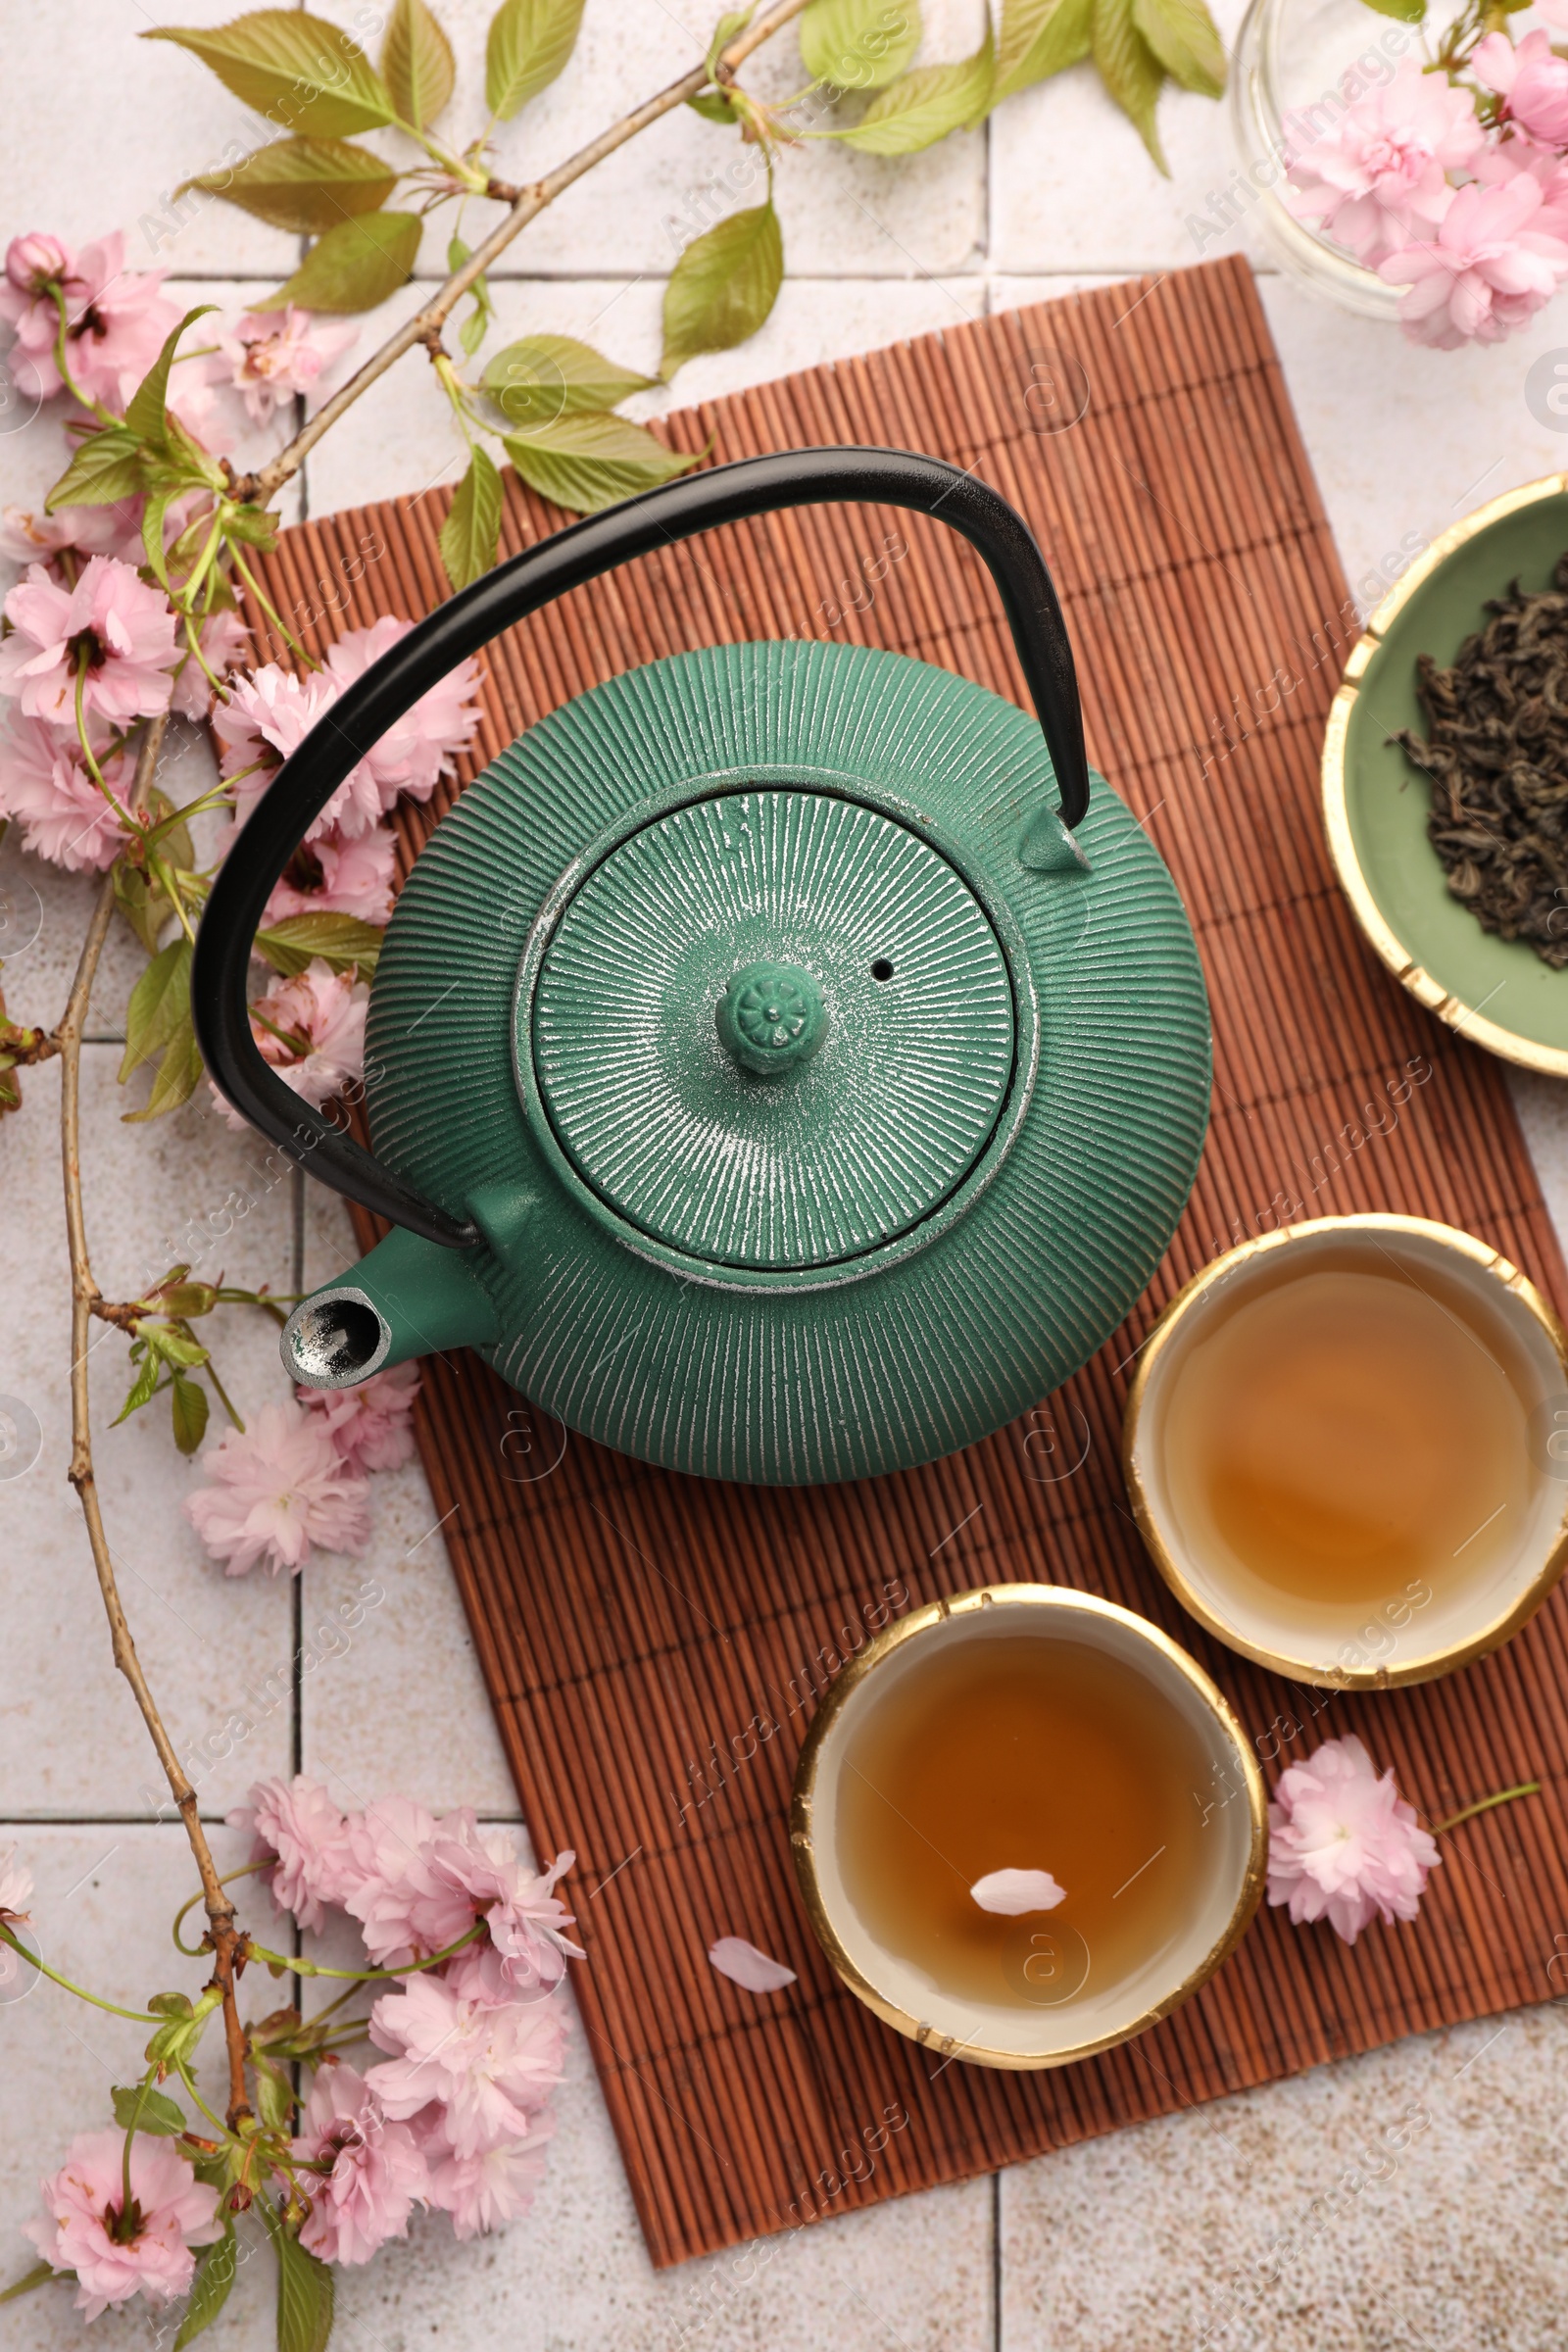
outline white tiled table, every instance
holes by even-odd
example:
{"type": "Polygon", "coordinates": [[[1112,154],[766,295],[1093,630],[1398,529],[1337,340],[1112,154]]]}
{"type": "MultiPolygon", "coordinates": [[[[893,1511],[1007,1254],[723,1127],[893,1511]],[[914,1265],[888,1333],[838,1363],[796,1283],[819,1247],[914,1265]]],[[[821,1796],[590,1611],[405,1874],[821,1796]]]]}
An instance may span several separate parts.
{"type": "MultiPolygon", "coordinates": [[[[1564,2284],[1560,2119],[1568,2109],[1568,2021],[1551,2007],[1434,2036],[979,2181],[829,2223],[739,2270],[725,2258],[656,2278],[647,2263],[600,2097],[578,2041],[545,2186],[528,2220],[465,2249],[435,2216],[340,2287],[342,2341],[396,2352],[428,2342],[598,2352],[687,2343],[811,2352],[1149,2352],[1197,2345],[1227,2288],[1250,2275],[1262,2290],[1227,2352],[1555,2351],[1564,2284]],[[1318,2230],[1311,2202],[1415,2101],[1432,2117],[1393,2179],[1371,2182],[1318,2230]],[[1270,2248],[1288,2237],[1298,2249],[1271,2285],[1270,2248]]],[[[516,1807],[418,1470],[377,1480],[371,1568],[387,1591],[347,1652],[301,1672],[300,1640],[365,1572],[357,1562],[314,1563],[295,1588],[210,1569],[177,1507],[190,1479],[161,1427],[109,1432],[123,1348],[107,1340],[96,1363],[100,1482],[137,1641],[177,1734],[194,1746],[245,1708],[256,1728],[201,1779],[204,1809],[217,1822],[254,1776],[301,1767],[328,1777],[345,1806],[392,1787],[513,1821],[516,1807]]],[[[1162,183],[1085,68],[1012,103],[989,127],[900,167],[821,149],[784,159],[779,185],[792,276],[766,330],[741,351],[689,366],[671,399],[679,403],[1088,282],[1197,259],[1187,222],[1231,171],[1221,110],[1191,98],[1166,99],[1162,120],[1175,178],[1162,183]]],[[[5,1592],[0,1696],[0,1815],[36,1865],[39,1927],[60,1966],[126,1998],[166,1977],[167,1917],[192,1885],[179,1830],[149,1824],[150,1751],[110,1658],[66,1468],[67,1291],[55,1157],[55,1071],[28,1075],[24,1116],[0,1130],[5,1248],[0,1390],[28,1399],[46,1434],[37,1469],[0,1490],[5,1592]]],[[[294,241],[215,203],[150,250],[170,189],[253,129],[192,60],[135,38],[153,19],[136,0],[73,0],[67,13],[0,5],[8,126],[0,151],[0,234],[43,226],[77,241],[122,225],[132,265],[170,264],[177,295],[237,307],[293,267],[294,241]]],[[[1568,338],[1568,315],[1496,351],[1431,355],[1327,309],[1266,272],[1262,292],[1349,575],[1368,603],[1402,537],[1432,537],[1479,501],[1562,464],[1565,444],[1531,418],[1522,394],[1529,362],[1568,338]]],[[[682,109],[573,192],[511,251],[496,287],[503,321],[587,333],[625,363],[653,368],[669,225],[734,159],[735,141],[682,109]]],[[[87,1206],[99,1279],[114,1294],[179,1250],[173,1205],[216,1206],[261,1156],[200,1102],[152,1130],[120,1126],[115,1045],[135,959],[122,939],[105,957],[86,1059],[87,1206]]],[[[70,2134],[99,2120],[138,2035],[43,1985],[0,2019],[0,2278],[31,2258],[14,2230],[70,2134]]],[[[525,177],[694,61],[716,8],[694,0],[590,0],[580,52],[557,87],[501,135],[501,169],[525,177]]],[[[460,455],[416,362],[407,363],[310,462],[302,496],[315,513],[453,476],[460,455]]],[[[352,1251],[338,1204],[285,1183],[260,1201],[222,1252],[230,1277],[291,1290],[328,1277],[352,1251]]],[[[57,1019],[91,886],[26,866],[45,903],[41,937],[4,975],[17,1017],[57,1019]]],[[[1549,1197],[1568,1232],[1568,1097],[1543,1082],[1517,1092],[1549,1197]]],[[[0,443],[0,499],[33,504],[62,462],[59,430],[47,418],[0,443]]],[[[278,1378],[270,1336],[231,1319],[222,1363],[243,1399],[264,1400],[278,1378]]],[[[8,2309],[0,2330],[29,2352],[77,2340],[64,2294],[8,2309]]],[[[445,0],[464,69],[459,119],[475,123],[485,0],[445,0]]],[[[933,50],[955,56],[975,39],[979,0],[926,0],[933,50]]],[[[270,2296],[238,2291],[214,2345],[270,2343],[270,2296]]],[[[220,22],[220,0],[170,0],[159,21],[220,22]]],[[[143,2322],[108,2315],[95,2340],[128,2344],[143,2322]]],[[[363,24],[354,0],[322,0],[324,14],[363,24]]]]}

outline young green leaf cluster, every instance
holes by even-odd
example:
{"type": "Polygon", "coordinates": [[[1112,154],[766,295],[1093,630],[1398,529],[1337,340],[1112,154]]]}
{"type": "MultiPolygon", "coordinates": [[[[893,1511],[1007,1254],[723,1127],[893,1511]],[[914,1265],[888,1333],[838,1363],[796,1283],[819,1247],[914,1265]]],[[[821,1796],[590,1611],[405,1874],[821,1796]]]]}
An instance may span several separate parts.
{"type": "Polygon", "coordinates": [[[801,48],[808,70],[832,89],[875,93],[857,122],[803,135],[833,137],[861,151],[887,156],[909,155],[979,122],[1007,97],[1092,56],[1110,95],[1136,124],[1160,171],[1167,170],[1154,122],[1154,106],[1167,77],[1184,88],[1216,98],[1225,85],[1225,54],[1204,0],[1003,0],[995,32],[989,15],[980,46],[970,57],[943,65],[913,65],[921,35],[918,0],[812,0],[801,22],[801,48]]]}

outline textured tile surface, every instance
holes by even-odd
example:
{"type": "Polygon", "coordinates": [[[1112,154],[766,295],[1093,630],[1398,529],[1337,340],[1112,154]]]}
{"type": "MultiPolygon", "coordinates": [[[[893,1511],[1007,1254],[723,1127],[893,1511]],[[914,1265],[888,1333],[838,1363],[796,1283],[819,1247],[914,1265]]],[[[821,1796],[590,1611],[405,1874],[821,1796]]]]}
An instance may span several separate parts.
{"type": "MultiPolygon", "coordinates": [[[[669,2346],[1160,2352],[1209,2341],[1231,2351],[1555,2352],[1564,2285],[1557,2126],[1568,2090],[1561,2014],[1552,2010],[1403,2047],[1027,2167],[1004,2179],[996,2247],[991,2182],[940,2193],[654,2279],[579,2033],[546,2184],[532,2217],[490,2243],[459,2250],[435,2219],[342,2287],[339,2342],[356,2352],[400,2352],[430,2340],[583,2352],[669,2346]],[[1387,2138],[1412,2105],[1430,2118],[1399,2152],[1387,2138]]],[[[100,1472],[135,1632],[183,1739],[221,1738],[245,1691],[281,1695],[203,1785],[217,1807],[299,1751],[349,1805],[386,1787],[506,1817],[516,1808],[418,1468],[380,1479],[367,1557],[313,1563],[295,1595],[258,1577],[229,1583],[205,1565],[178,1507],[195,1475],[149,1423],[103,1435],[100,1472]],[[384,1593],[344,1642],[339,1608],[368,1579],[384,1593]]],[[[1200,222],[1233,171],[1223,108],[1168,94],[1159,114],[1173,177],[1161,179],[1086,67],[1011,103],[988,128],[900,166],[818,146],[783,158],[778,192],[792,280],[762,335],[638,403],[642,415],[1108,274],[1168,269],[1248,240],[1250,225],[1205,235],[1200,222]]],[[[24,1817],[51,1955],[112,1991],[139,1996],[165,1968],[167,1918],[190,1883],[178,1831],[126,1824],[150,1779],[142,1731],[109,1662],[74,1499],[64,1485],[66,1323],[54,1131],[55,1074],[29,1076],[26,1117],[0,1127],[8,1263],[0,1388],[35,1404],[45,1451],[24,1480],[0,1483],[7,1643],[0,1679],[0,1814],[24,1817]]],[[[66,73],[59,15],[15,16],[6,33],[7,137],[0,152],[0,232],[46,225],[77,242],[122,225],[130,266],[177,269],[171,294],[238,310],[293,268],[297,242],[220,203],[170,210],[179,179],[269,134],[190,58],[136,38],[153,21],[213,24],[236,12],[209,0],[74,0],[66,73]]],[[[1497,351],[1426,355],[1268,276],[1262,292],[1351,581],[1371,603],[1409,538],[1430,539],[1479,500],[1562,463],[1563,441],[1530,416],[1521,387],[1532,359],[1568,341],[1560,308],[1497,351]]],[[[657,366],[663,279],[685,238],[759,193],[735,141],[683,108],[585,182],[517,241],[496,275],[503,332],[546,327],[587,336],[632,367],[657,366]]],[[[256,1187],[261,1152],[196,1107],[160,1131],[122,1126],[111,1046],[87,1056],[89,1217],[105,1289],[134,1283],[146,1258],[186,1249],[184,1218],[256,1187]]],[[[42,1989],[0,2013],[0,2277],[27,2260],[15,2231],[42,2163],[100,2116],[107,2083],[132,2061],[138,2032],[42,1989]]],[[[582,47],[558,85],[498,133],[498,169],[521,178],[561,161],[623,106],[682,72],[708,38],[717,0],[588,0],[582,47]]],[[[305,491],[316,513],[451,478],[463,455],[417,358],[380,386],[311,463],[305,491]]],[[[93,886],[27,862],[0,845],[0,884],[39,932],[3,975],[15,1014],[57,1017],[93,886]]],[[[236,1279],[317,1282],[351,1254],[345,1215],[318,1196],[300,1217],[291,1183],[263,1192],[219,1251],[236,1279]]],[[[1522,1075],[1515,1091],[1558,1224],[1568,1232],[1568,1094],[1522,1075]]],[[[0,503],[34,503],[59,469],[65,442],[49,413],[0,439],[0,503]]],[[[446,0],[462,72],[451,122],[466,135],[483,120],[478,64],[490,0],[446,0]]],[[[232,1317],[222,1358],[242,1405],[280,1393],[270,1332],[232,1317]]],[[[41,2352],[80,2340],[64,2294],[6,2312],[7,2341],[41,2352]]],[[[272,2340],[267,2256],[213,2343],[257,2352],[272,2340]]],[[[927,0],[928,55],[956,57],[974,43],[980,0],[927,0]]],[[[94,1000],[94,1033],[117,1032],[137,956],[117,939],[94,1000]]],[[[94,1359],[99,1425],[112,1415],[124,1343],[109,1338],[94,1359]]],[[[756,78],[773,96],[798,84],[791,37],[756,78]]],[[[316,0],[375,44],[360,0],[316,0]]],[[[94,2341],[140,2342],[140,2322],[104,2318],[94,2341]]],[[[360,354],[417,291],[362,324],[360,354]]],[[[444,220],[420,267],[439,270],[444,220]]]]}

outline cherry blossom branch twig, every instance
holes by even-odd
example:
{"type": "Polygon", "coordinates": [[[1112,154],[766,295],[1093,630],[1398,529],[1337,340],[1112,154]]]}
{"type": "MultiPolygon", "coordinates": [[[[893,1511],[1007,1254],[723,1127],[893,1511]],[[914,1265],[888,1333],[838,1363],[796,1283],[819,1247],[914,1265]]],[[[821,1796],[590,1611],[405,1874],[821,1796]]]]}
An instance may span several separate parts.
{"type": "MultiPolygon", "coordinates": [[[[229,2124],[232,2129],[251,2114],[245,2083],[245,2042],[235,1995],[236,1932],[233,1906],[219,1877],[191,1787],[150,1690],[126,1620],[103,1522],[92,1454],[88,1365],[94,1303],[102,1297],[93,1275],[87,1242],[81,1183],[79,1080],[81,1044],[91,991],[115,908],[114,877],[106,874],[95,903],[65,1011],[53,1038],[62,1065],[61,1135],[63,1175],[73,1300],[71,1384],[73,1442],[69,1478],[78,1496],[111,1635],[115,1665],[125,1678],[151,1738],[181,1818],[201,1881],[214,1956],[213,1985],[220,1992],[229,2071],[229,2124]]],[[[166,716],[150,720],[140,748],[130,807],[139,812],[150,794],[167,728],[166,716]]]]}
{"type": "Polygon", "coordinates": [[[315,415],[289,444],[259,471],[236,478],[232,490],[235,497],[266,506],[298,470],[313,448],[366,391],[410,351],[438,337],[452,310],[521,231],[569,186],[640,132],[701,91],[712,79],[727,80],[754,52],[807,7],[808,0],[774,0],[754,25],[729,43],[718,58],[713,75],[704,63],[639,106],[538,181],[513,191],[507,182],[491,182],[496,193],[514,196],[509,213],[423,307],[398,329],[315,415]]]}

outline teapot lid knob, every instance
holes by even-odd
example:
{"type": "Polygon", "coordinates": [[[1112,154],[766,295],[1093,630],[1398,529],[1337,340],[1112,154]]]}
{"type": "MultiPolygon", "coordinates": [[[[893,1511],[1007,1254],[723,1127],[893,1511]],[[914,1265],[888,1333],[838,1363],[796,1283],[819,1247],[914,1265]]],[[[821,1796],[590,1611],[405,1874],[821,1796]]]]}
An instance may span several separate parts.
{"type": "Polygon", "coordinates": [[[772,1080],[789,1075],[816,1054],[826,1030],[826,1012],[819,986],[811,974],[799,966],[761,959],[745,965],[732,976],[714,1012],[720,1042],[733,1060],[753,1075],[772,1080]]]}

